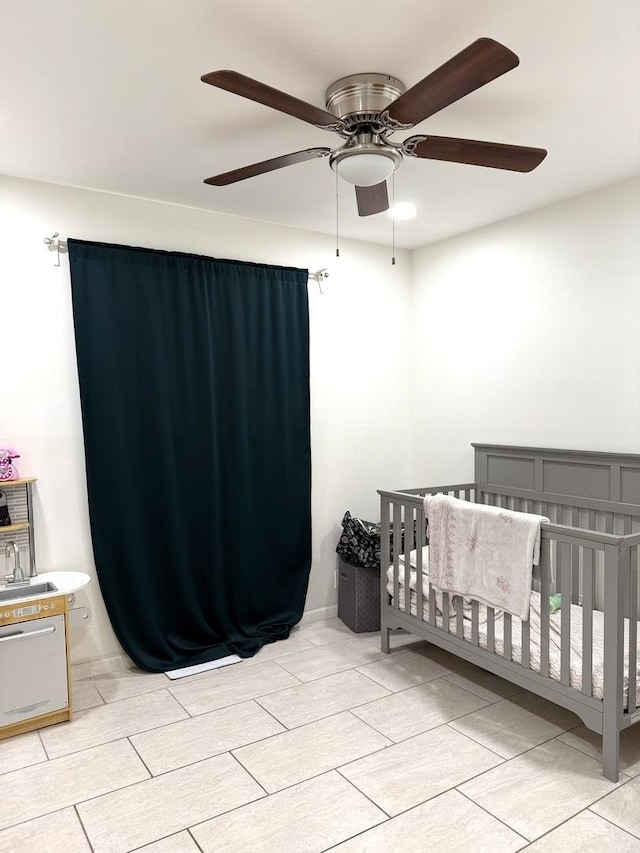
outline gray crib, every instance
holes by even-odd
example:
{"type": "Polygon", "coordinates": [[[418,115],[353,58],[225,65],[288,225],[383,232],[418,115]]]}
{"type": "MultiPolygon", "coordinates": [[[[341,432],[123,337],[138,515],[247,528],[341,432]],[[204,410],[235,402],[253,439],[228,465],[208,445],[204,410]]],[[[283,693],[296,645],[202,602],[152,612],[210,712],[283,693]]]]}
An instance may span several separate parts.
{"type": "Polygon", "coordinates": [[[603,773],[609,780],[618,781],[620,731],[640,720],[638,701],[638,584],[640,532],[640,455],[600,453],[476,444],[475,449],[475,482],[470,483],[381,492],[381,554],[389,554],[391,541],[395,543],[389,576],[382,570],[381,620],[382,652],[389,653],[389,630],[402,628],[462,658],[576,713],[588,728],[603,736],[603,773]],[[542,526],[540,564],[534,575],[534,588],[541,604],[535,626],[506,614],[498,615],[490,608],[473,601],[465,617],[461,601],[451,602],[455,615],[448,619],[450,601],[446,593],[442,595],[440,614],[436,606],[436,593],[423,575],[423,547],[427,533],[422,496],[441,492],[466,500],[548,516],[551,522],[542,526]],[[546,603],[554,593],[560,593],[561,605],[555,618],[546,603]]]}

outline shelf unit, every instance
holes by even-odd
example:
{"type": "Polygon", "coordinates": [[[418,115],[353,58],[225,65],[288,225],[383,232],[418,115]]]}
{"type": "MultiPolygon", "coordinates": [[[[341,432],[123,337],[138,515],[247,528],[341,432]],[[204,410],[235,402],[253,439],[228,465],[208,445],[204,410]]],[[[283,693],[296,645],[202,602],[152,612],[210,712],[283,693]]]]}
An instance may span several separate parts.
{"type": "Polygon", "coordinates": [[[33,575],[35,571],[35,543],[33,519],[33,486],[37,478],[33,477],[23,477],[18,479],[0,481],[0,491],[5,492],[9,509],[9,514],[13,523],[7,526],[0,527],[0,546],[3,550],[7,540],[12,537],[23,540],[17,544],[28,544],[29,560],[29,575],[33,575]],[[20,488],[24,490],[20,495],[20,488]],[[15,534],[20,534],[16,538],[15,534]]]}

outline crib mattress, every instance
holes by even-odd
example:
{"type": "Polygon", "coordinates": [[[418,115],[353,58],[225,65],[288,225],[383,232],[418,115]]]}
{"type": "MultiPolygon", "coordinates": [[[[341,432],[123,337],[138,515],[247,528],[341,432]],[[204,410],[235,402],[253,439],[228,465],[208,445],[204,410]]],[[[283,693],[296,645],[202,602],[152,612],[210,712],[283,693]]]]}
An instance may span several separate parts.
{"type": "MultiPolygon", "coordinates": [[[[604,677],[604,613],[595,609],[592,613],[592,695],[598,699],[603,699],[604,677]]],[[[582,690],[582,630],[583,608],[572,603],[570,615],[570,683],[573,688],[582,690]]],[[[541,598],[537,592],[531,591],[529,623],[530,627],[530,670],[540,671],[541,633],[541,598]]],[[[561,675],[561,636],[562,614],[559,609],[549,617],[549,675],[559,682],[561,675]]],[[[512,649],[511,660],[520,664],[522,660],[522,622],[517,616],[511,616],[512,649]]],[[[423,570],[422,574],[423,608],[422,620],[428,622],[429,599],[428,550],[428,545],[423,550],[423,570]]],[[[495,654],[503,656],[505,622],[503,613],[496,611],[494,635],[495,654]]],[[[416,551],[411,554],[410,591],[410,612],[413,617],[417,616],[416,571],[416,551]]],[[[479,603],[479,645],[487,650],[487,607],[479,603]]],[[[624,659],[624,702],[626,707],[628,692],[628,654],[629,620],[625,618],[624,633],[625,654],[624,659]]],[[[464,640],[472,641],[471,602],[465,598],[463,626],[464,640]]],[[[401,558],[399,577],[399,608],[405,610],[405,587],[404,564],[401,558]]],[[[436,594],[436,627],[442,627],[442,596],[439,590],[436,594]]],[[[393,566],[387,570],[387,589],[393,600],[393,566]]],[[[457,634],[456,616],[454,612],[449,619],[449,629],[453,636],[457,634]]],[[[640,705],[640,669],[637,675],[636,705],[640,705]]],[[[635,626],[640,650],[640,633],[637,622],[635,626]]]]}

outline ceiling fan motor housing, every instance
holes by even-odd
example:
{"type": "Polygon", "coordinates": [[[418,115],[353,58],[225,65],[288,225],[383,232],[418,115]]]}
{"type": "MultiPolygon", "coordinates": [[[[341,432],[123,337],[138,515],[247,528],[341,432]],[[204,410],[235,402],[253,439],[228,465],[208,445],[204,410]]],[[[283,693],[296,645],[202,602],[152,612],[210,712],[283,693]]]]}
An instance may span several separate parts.
{"type": "Polygon", "coordinates": [[[351,75],[341,78],[330,85],[326,91],[325,100],[327,109],[350,124],[349,119],[355,124],[360,124],[372,121],[405,91],[405,85],[395,77],[386,74],[370,72],[351,75]]]}

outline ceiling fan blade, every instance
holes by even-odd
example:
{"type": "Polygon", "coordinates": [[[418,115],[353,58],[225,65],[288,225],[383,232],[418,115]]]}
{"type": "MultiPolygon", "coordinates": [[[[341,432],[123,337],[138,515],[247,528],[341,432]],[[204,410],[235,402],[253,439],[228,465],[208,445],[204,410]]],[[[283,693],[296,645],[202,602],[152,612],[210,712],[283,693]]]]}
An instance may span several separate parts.
{"type": "Polygon", "coordinates": [[[536,168],[548,154],[544,149],[456,138],[430,136],[415,146],[414,155],[420,158],[462,163],[521,172],[529,172],[536,168]]]}
{"type": "Polygon", "coordinates": [[[204,183],[216,186],[223,186],[265,173],[312,159],[324,157],[330,153],[331,148],[311,148],[256,163],[205,179],[204,183]]]}
{"type": "Polygon", "coordinates": [[[367,216],[385,211],[389,208],[388,194],[386,182],[384,181],[376,185],[363,187],[355,186],[358,211],[359,216],[367,216]]]}
{"type": "Polygon", "coordinates": [[[219,70],[201,76],[202,81],[216,87],[252,100],[322,128],[333,129],[341,122],[337,116],[329,112],[239,73],[228,70],[219,70]]]}
{"type": "Polygon", "coordinates": [[[480,38],[471,44],[436,70],[409,89],[392,103],[388,109],[391,118],[403,124],[415,125],[464,96],[519,65],[519,58],[511,51],[491,38],[480,38]]]}

